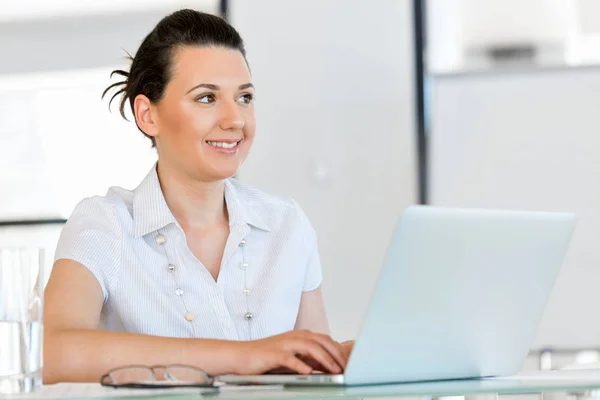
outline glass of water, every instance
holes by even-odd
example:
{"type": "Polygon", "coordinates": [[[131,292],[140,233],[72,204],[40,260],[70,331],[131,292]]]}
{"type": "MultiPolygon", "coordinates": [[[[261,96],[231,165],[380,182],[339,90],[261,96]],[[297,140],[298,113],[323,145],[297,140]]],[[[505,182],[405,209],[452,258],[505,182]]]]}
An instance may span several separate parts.
{"type": "Polygon", "coordinates": [[[0,248],[0,395],[31,392],[42,385],[42,349],[43,273],[43,249],[14,249],[0,248]]]}

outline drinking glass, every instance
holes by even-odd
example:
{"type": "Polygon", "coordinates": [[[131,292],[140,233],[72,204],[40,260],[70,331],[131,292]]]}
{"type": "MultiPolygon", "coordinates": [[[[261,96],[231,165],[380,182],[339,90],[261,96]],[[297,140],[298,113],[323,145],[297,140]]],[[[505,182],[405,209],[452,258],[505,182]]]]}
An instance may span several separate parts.
{"type": "Polygon", "coordinates": [[[43,325],[42,321],[43,301],[43,250],[35,248],[0,248],[0,394],[29,393],[40,387],[42,379],[42,355],[43,325]]]}

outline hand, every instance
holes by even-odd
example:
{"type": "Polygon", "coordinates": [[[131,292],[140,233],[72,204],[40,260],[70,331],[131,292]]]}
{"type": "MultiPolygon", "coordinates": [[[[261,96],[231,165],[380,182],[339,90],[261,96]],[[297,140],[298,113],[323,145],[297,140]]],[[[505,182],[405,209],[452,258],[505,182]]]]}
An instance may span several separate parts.
{"type": "Polygon", "coordinates": [[[299,331],[292,331],[279,335],[260,340],[245,342],[241,342],[243,358],[236,369],[236,373],[242,375],[265,373],[276,369],[283,368],[302,374],[309,374],[316,369],[335,374],[342,373],[347,363],[346,351],[342,345],[332,340],[329,336],[301,330],[299,331]]]}
{"type": "Polygon", "coordinates": [[[347,357],[348,358],[349,358],[353,350],[354,345],[355,341],[353,340],[349,340],[351,341],[346,341],[341,343],[341,345],[344,350],[347,357]]]}

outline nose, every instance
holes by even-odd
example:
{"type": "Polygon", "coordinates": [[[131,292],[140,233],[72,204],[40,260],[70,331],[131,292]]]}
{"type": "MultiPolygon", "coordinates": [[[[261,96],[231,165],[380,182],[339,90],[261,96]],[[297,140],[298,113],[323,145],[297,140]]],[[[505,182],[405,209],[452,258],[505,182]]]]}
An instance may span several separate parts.
{"type": "Polygon", "coordinates": [[[223,104],[223,108],[221,117],[220,124],[221,129],[226,130],[240,130],[244,127],[245,123],[244,119],[242,115],[236,102],[228,102],[223,104]]]}

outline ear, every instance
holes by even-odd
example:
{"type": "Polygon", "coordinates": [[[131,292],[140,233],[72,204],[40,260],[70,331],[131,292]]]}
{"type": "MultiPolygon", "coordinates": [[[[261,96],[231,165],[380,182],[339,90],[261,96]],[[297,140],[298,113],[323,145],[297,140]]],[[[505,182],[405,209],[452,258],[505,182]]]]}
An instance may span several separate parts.
{"type": "Polygon", "coordinates": [[[158,136],[157,116],[155,113],[155,109],[149,99],[145,95],[139,94],[134,100],[134,106],[135,116],[136,122],[140,129],[149,136],[154,137],[154,138],[158,136]]]}

